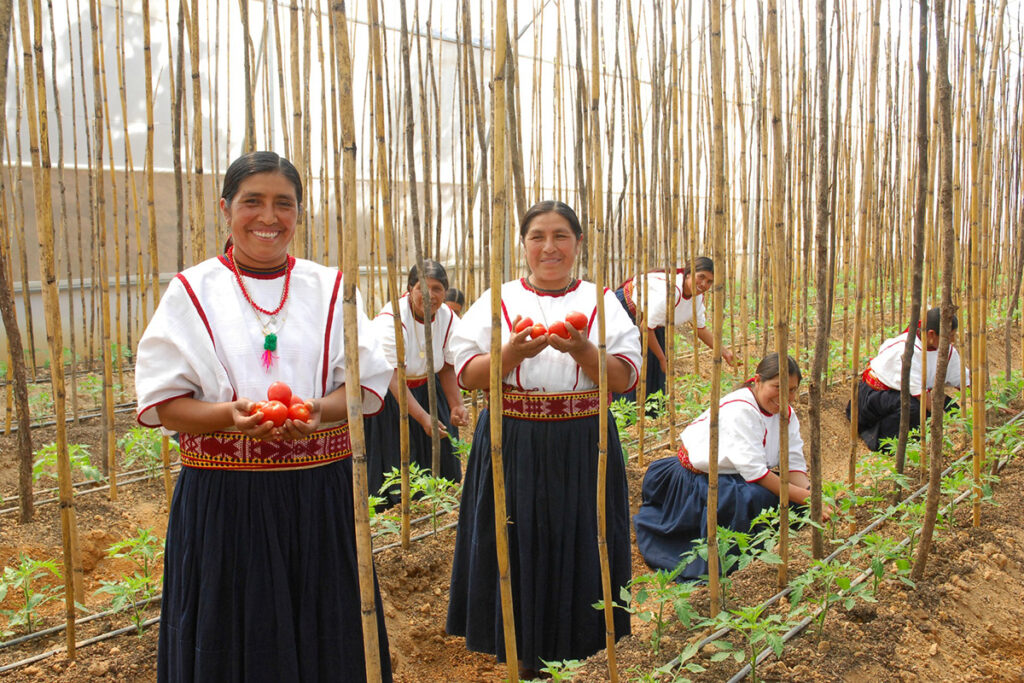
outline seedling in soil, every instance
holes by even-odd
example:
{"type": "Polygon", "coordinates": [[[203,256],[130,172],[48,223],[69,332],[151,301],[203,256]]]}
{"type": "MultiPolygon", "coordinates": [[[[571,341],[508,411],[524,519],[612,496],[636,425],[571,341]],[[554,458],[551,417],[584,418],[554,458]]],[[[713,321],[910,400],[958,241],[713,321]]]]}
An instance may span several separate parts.
{"type": "Polygon", "coordinates": [[[815,585],[819,588],[814,595],[808,598],[807,603],[818,606],[819,612],[814,618],[817,628],[817,637],[821,638],[825,620],[830,609],[836,605],[841,605],[848,610],[853,608],[857,601],[876,602],[875,598],[867,592],[867,586],[863,583],[854,585],[851,577],[859,573],[858,569],[848,562],[826,562],[822,560],[816,560],[810,570],[795,578],[789,585],[794,589],[790,596],[791,604],[796,605],[803,600],[808,589],[815,585]]]}
{"type": "Polygon", "coordinates": [[[565,681],[572,681],[576,671],[585,663],[575,659],[550,662],[542,659],[545,666],[540,669],[541,672],[549,675],[549,679],[555,683],[559,683],[565,681]]]}
{"type": "MultiPolygon", "coordinates": [[[[101,471],[92,465],[88,446],[83,444],[68,444],[68,451],[72,474],[76,471],[88,480],[96,482],[102,482],[104,477],[101,471]]],[[[44,475],[57,479],[57,448],[55,443],[51,443],[36,450],[34,454],[35,458],[33,465],[32,478],[34,483],[38,482],[39,478],[44,475]]]]}
{"type": "MultiPolygon", "coordinates": [[[[429,470],[423,469],[416,463],[410,463],[409,471],[410,495],[411,499],[419,499],[431,507],[432,512],[433,532],[437,532],[437,517],[439,509],[448,512],[457,508],[459,504],[459,495],[461,491],[461,485],[445,478],[432,476],[429,470]]],[[[380,489],[381,493],[397,494],[400,490],[401,480],[401,474],[398,468],[393,468],[386,476],[380,489]]]]}
{"type": "Polygon", "coordinates": [[[126,575],[118,581],[101,580],[102,587],[97,590],[95,594],[106,593],[112,595],[111,610],[128,613],[140,636],[142,632],[142,625],[145,620],[144,611],[146,601],[156,595],[158,586],[152,574],[153,566],[163,554],[163,540],[152,534],[151,529],[139,528],[137,535],[112,544],[108,549],[107,556],[111,558],[127,558],[135,562],[137,570],[131,575],[126,575]]]}
{"type": "Polygon", "coordinates": [[[47,392],[43,390],[30,394],[28,401],[30,415],[34,416],[34,420],[37,425],[42,424],[46,418],[53,415],[53,403],[52,396],[47,392]]]}
{"type": "Polygon", "coordinates": [[[28,634],[34,633],[40,623],[39,608],[49,601],[59,599],[62,593],[62,586],[38,582],[49,575],[62,579],[62,574],[55,560],[42,561],[33,559],[23,553],[19,553],[18,565],[5,567],[0,582],[0,602],[4,601],[9,593],[20,593],[22,598],[20,608],[0,611],[8,620],[6,629],[0,630],[0,636],[6,638],[14,634],[16,628],[23,627],[28,634]]]}
{"type": "Polygon", "coordinates": [[[638,419],[636,403],[625,398],[619,398],[612,402],[609,406],[610,411],[616,423],[617,428],[620,434],[623,434],[627,428],[637,423],[638,419]]]}
{"type": "Polygon", "coordinates": [[[759,681],[756,668],[758,655],[763,643],[771,647],[777,658],[781,656],[784,646],[783,635],[792,627],[793,622],[776,613],[764,616],[765,605],[756,605],[722,612],[711,622],[716,630],[725,627],[732,629],[744,638],[745,648],[736,648],[734,644],[726,640],[713,641],[720,650],[712,656],[712,661],[721,661],[731,656],[737,663],[745,658],[751,669],[751,680],[755,682],[759,681]]]}
{"type": "Polygon", "coordinates": [[[457,438],[454,434],[450,434],[449,439],[451,443],[454,454],[465,467],[466,462],[467,462],[472,445],[470,441],[457,438]]]}
{"type": "MultiPolygon", "coordinates": [[[[158,475],[162,466],[162,437],[159,431],[135,425],[122,438],[118,440],[117,445],[124,453],[124,464],[127,469],[140,464],[145,470],[147,476],[154,477],[158,475]]],[[[175,449],[179,448],[175,441],[170,441],[171,447],[175,449]]]]}
{"type": "MultiPolygon", "coordinates": [[[[696,588],[695,584],[680,584],[675,581],[685,564],[681,564],[673,570],[662,570],[639,576],[631,580],[628,587],[622,587],[620,594],[621,604],[616,605],[645,622],[652,623],[651,645],[655,654],[659,653],[661,639],[668,626],[669,607],[673,610],[683,627],[690,628],[694,621],[699,615],[690,602],[690,596],[696,588]]],[[[593,605],[598,609],[603,609],[604,605],[603,600],[593,605]]]]}
{"type": "Polygon", "coordinates": [[[911,564],[903,555],[902,551],[894,539],[875,534],[867,534],[860,539],[864,547],[859,555],[869,560],[872,577],[871,595],[876,595],[879,586],[886,573],[886,567],[890,562],[894,564],[896,578],[914,588],[914,583],[910,580],[909,575],[911,564]]]}
{"type": "Polygon", "coordinates": [[[374,535],[400,534],[401,528],[400,521],[393,513],[376,510],[385,504],[385,499],[377,496],[369,495],[369,524],[374,535]]]}
{"type": "MultiPolygon", "coordinates": [[[[781,558],[773,551],[774,543],[769,546],[764,543],[769,536],[759,536],[756,542],[753,535],[718,526],[717,540],[718,546],[719,566],[721,574],[720,585],[723,606],[728,604],[728,597],[731,586],[730,574],[743,569],[756,560],[774,565],[781,564],[781,558]]],[[[706,537],[695,542],[691,550],[681,556],[680,566],[685,567],[698,557],[706,561],[708,557],[708,546],[706,537]]],[[[751,523],[755,527],[760,524],[759,520],[768,520],[769,516],[762,514],[751,523]]],[[[710,578],[705,573],[701,578],[706,581],[710,578]]],[[[777,507],[774,514],[777,520],[777,507]]]]}

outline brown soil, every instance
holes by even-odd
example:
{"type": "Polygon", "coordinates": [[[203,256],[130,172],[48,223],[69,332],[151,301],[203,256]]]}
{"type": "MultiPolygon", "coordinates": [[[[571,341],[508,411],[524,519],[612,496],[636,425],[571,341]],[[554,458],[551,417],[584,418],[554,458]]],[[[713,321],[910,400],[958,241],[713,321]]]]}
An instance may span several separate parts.
{"type": "MultiPolygon", "coordinates": [[[[913,590],[894,580],[882,581],[877,604],[860,603],[851,610],[831,610],[820,640],[812,627],[788,644],[781,661],[769,657],[757,670],[767,680],[804,681],[1024,681],[1024,505],[1024,467],[1019,459],[1011,461],[994,490],[995,506],[983,506],[980,526],[973,527],[969,505],[960,505],[948,530],[938,531],[924,579],[913,590]]],[[[494,657],[466,651],[463,640],[444,633],[454,528],[413,544],[410,550],[388,549],[376,555],[396,681],[506,681],[506,666],[495,664],[494,657]]],[[[168,518],[163,482],[155,480],[121,486],[117,502],[102,492],[76,497],[76,512],[84,562],[85,605],[100,611],[109,600],[94,593],[102,579],[114,579],[132,568],[128,561],[106,559],[105,550],[112,542],[134,534],[136,527],[149,527],[162,536],[168,518]]],[[[157,626],[139,636],[129,634],[80,648],[73,662],[63,652],[3,675],[14,681],[155,681],[157,626]]],[[[20,526],[12,513],[0,517],[0,563],[7,567],[22,551],[38,559],[61,557],[59,508],[52,502],[38,507],[35,522],[20,526]]],[[[635,680],[676,656],[686,643],[705,635],[670,627],[658,655],[652,654],[649,625],[634,618],[633,635],[618,642],[616,652],[621,680],[635,680]]],[[[822,433],[823,478],[845,480],[849,447],[849,425],[843,413],[848,388],[832,385],[824,398],[822,433]]],[[[735,604],[754,605],[776,592],[777,568],[756,564],[734,576],[735,604]]],[[[63,634],[0,650],[0,666],[65,646],[63,634]]],[[[15,437],[0,435],[0,491],[9,498],[16,489],[15,437]]],[[[100,462],[102,429],[97,419],[69,428],[69,442],[91,444],[93,461],[100,462]]],[[[710,663],[715,647],[707,647],[698,660],[710,669],[694,679],[710,681],[728,680],[740,665],[710,663]]],[[[573,680],[608,681],[606,653],[591,657],[573,680]]],[[[121,614],[79,627],[78,640],[130,624],[121,614]]],[[[802,530],[792,539],[792,576],[807,566],[808,531],[802,530]]],[[[63,600],[44,605],[45,627],[63,623],[63,600]]],[[[634,458],[628,468],[631,497],[638,504],[642,470],[634,458]]],[[[55,439],[53,427],[34,429],[35,447],[55,439]]],[[[134,423],[132,413],[117,416],[118,435],[134,423]]],[[[1001,339],[990,337],[990,358],[1001,359],[1001,339]]],[[[692,599],[705,614],[708,602],[703,588],[692,599]]],[[[649,571],[635,551],[633,576],[649,571]]],[[[797,407],[807,434],[806,395],[797,407]]],[[[9,595],[0,608],[14,608],[14,597],[9,595]]]]}

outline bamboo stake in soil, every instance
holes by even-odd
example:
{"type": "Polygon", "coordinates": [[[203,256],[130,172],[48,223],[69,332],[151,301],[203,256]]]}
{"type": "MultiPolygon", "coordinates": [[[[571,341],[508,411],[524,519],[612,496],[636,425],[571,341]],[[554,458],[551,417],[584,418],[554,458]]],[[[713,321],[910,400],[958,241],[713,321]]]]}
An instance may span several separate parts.
{"type": "MultiPolygon", "coordinates": [[[[7,266],[11,262],[8,247],[6,219],[6,211],[0,214],[0,309],[7,337],[10,359],[10,371],[13,376],[13,389],[18,418],[18,458],[19,522],[23,524],[31,521],[34,514],[34,501],[32,489],[32,455],[31,420],[29,412],[27,372],[21,334],[17,322],[16,305],[7,266]]],[[[13,4],[8,2],[0,4],[0,55],[8,55],[10,42],[13,4]]],[[[8,62],[6,58],[0,66],[0,103],[6,104],[8,62]]],[[[5,143],[6,127],[0,130],[0,148],[5,143]]],[[[0,175],[0,195],[4,194],[3,179],[0,175]]],[[[9,414],[5,432],[10,433],[9,414]]]]}
{"type": "Polygon", "coordinates": [[[501,348],[502,344],[501,323],[501,283],[503,279],[502,267],[508,211],[507,203],[506,140],[506,91],[505,87],[507,48],[507,10],[505,0],[495,0],[494,43],[492,82],[492,112],[493,150],[491,172],[493,180],[492,217],[490,246],[491,338],[489,390],[489,409],[492,470],[495,512],[495,533],[507,673],[509,680],[514,683],[518,680],[518,661],[507,532],[508,516],[506,501],[502,447],[502,385],[501,348]]]}
{"type": "MultiPolygon", "coordinates": [[[[374,96],[373,116],[375,124],[378,177],[382,208],[383,230],[385,236],[389,297],[396,309],[399,301],[395,237],[395,229],[392,213],[392,199],[387,142],[385,136],[384,122],[386,115],[383,94],[383,59],[381,49],[381,37],[383,29],[379,22],[377,2],[372,0],[369,4],[371,22],[370,39],[373,64],[374,96]]],[[[397,399],[399,404],[399,424],[400,446],[402,547],[408,549],[410,541],[410,531],[409,436],[407,392],[405,388],[406,377],[405,346],[399,315],[393,315],[396,350],[397,399]]]]}
{"type": "Polygon", "coordinates": [[[374,575],[372,561],[372,545],[369,523],[366,458],[361,391],[359,377],[357,286],[358,282],[358,232],[356,220],[355,125],[352,104],[352,69],[348,40],[345,4],[342,0],[334,5],[336,56],[338,62],[343,156],[344,194],[344,219],[339,215],[339,230],[347,229],[343,240],[343,272],[347,274],[343,281],[344,347],[345,351],[347,405],[353,457],[353,497],[364,654],[367,680],[381,681],[381,662],[374,594],[374,575]]]}
{"type": "Polygon", "coordinates": [[[77,536],[70,463],[67,446],[64,375],[61,364],[63,349],[63,340],[55,264],[54,233],[51,190],[49,136],[47,124],[47,99],[44,66],[42,62],[42,21],[40,3],[33,3],[33,34],[31,38],[27,2],[19,0],[19,18],[22,34],[29,141],[32,163],[37,232],[40,240],[39,258],[45,309],[47,337],[51,362],[51,384],[53,391],[56,427],[57,465],[60,493],[64,568],[65,572],[65,610],[68,658],[75,659],[75,603],[85,600],[82,585],[81,561],[74,561],[77,551],[77,536]],[[32,51],[41,58],[33,59],[32,51]]]}
{"type": "Polygon", "coordinates": [[[590,146],[592,176],[587,184],[590,189],[592,235],[597,245],[597,266],[594,270],[597,305],[599,380],[599,429],[597,487],[597,542],[601,572],[609,679],[610,683],[617,683],[618,677],[615,643],[614,607],[607,541],[607,509],[608,425],[608,391],[604,283],[607,261],[607,250],[604,246],[604,228],[602,204],[602,181],[600,117],[600,77],[598,2],[591,2],[591,60],[590,107],[590,146]]]}

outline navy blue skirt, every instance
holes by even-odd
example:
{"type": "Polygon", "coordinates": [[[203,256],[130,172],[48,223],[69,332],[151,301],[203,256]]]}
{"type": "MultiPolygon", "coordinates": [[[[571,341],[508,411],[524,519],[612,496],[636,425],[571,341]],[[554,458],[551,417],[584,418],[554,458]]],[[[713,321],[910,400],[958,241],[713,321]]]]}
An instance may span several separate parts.
{"type": "MultiPolygon", "coordinates": [[[[647,362],[645,391],[647,395],[660,391],[665,392],[666,386],[666,374],[661,368],[659,360],[651,351],[647,349],[647,362]]],[[[635,325],[636,321],[626,302],[624,290],[620,287],[615,293],[620,302],[635,325]]],[[[654,333],[664,351],[665,345],[665,327],[654,328],[654,333]]],[[[624,394],[614,394],[613,399],[624,398],[632,402],[636,401],[636,388],[624,394]]]]}
{"type": "MultiPolygon", "coordinates": [[[[539,669],[542,660],[582,659],[605,647],[604,613],[591,606],[602,598],[601,575],[597,542],[596,495],[599,417],[595,416],[561,421],[534,421],[505,417],[503,421],[503,446],[511,578],[518,657],[523,666],[539,669]]],[[[452,635],[465,636],[468,649],[497,655],[498,661],[505,661],[500,591],[498,581],[488,409],[480,413],[467,468],[455,548],[446,631],[452,635]]],[[[613,597],[615,601],[631,576],[628,496],[622,452],[614,422],[609,417],[606,497],[608,550],[613,597]]],[[[615,609],[615,638],[630,634],[629,614],[615,609]]]]}
{"type": "MultiPolygon", "coordinates": [[[[399,429],[400,409],[396,397],[389,391],[386,395],[382,411],[364,421],[365,429],[369,490],[370,494],[385,498],[385,508],[399,504],[401,498],[400,489],[396,486],[393,492],[387,494],[379,493],[385,477],[394,468],[400,468],[400,438],[399,429]]],[[[419,423],[409,417],[410,463],[417,463],[422,469],[430,471],[432,463],[432,448],[430,436],[425,433],[419,423]]],[[[442,435],[440,442],[440,476],[456,482],[462,481],[462,467],[453,450],[450,440],[442,435]]],[[[450,433],[458,439],[458,431],[451,423],[450,410],[438,377],[436,377],[438,418],[450,433]]],[[[412,394],[426,411],[429,406],[429,387],[425,384],[410,390],[412,394]]]]}
{"type": "MultiPolygon", "coordinates": [[[[353,516],[351,459],[316,467],[291,471],[224,471],[183,467],[177,483],[169,519],[164,562],[164,587],[159,638],[158,680],[164,682],[198,682],[365,681],[365,670],[353,516]]],[[[391,681],[390,657],[379,592],[375,590],[383,680],[391,681]]]]}
{"type": "MultiPolygon", "coordinates": [[[[695,542],[707,538],[707,514],[708,474],[695,473],[683,467],[674,455],[651,463],[644,477],[641,508],[633,518],[638,548],[648,565],[655,569],[674,570],[679,563],[681,555],[690,551],[695,542]]],[[[759,484],[745,481],[740,474],[719,474],[718,525],[743,533],[750,533],[752,520],[766,509],[779,506],[779,498],[759,484]]],[[[680,572],[679,579],[698,579],[709,574],[706,560],[698,557],[680,572]]]]}

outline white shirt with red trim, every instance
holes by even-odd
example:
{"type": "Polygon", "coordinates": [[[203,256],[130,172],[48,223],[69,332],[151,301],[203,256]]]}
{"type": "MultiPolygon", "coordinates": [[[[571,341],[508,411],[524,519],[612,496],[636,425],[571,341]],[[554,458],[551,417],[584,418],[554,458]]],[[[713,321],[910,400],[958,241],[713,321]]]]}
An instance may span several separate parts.
{"type": "MultiPolygon", "coordinates": [[[[901,386],[902,358],[908,333],[905,332],[882,343],[876,356],[870,361],[869,366],[879,380],[890,388],[899,391],[901,386]]],[[[912,396],[921,396],[922,360],[922,344],[920,338],[915,339],[913,358],[911,362],[910,391],[912,396]]],[[[945,384],[959,387],[961,379],[961,362],[959,353],[954,345],[950,345],[945,384]]],[[[927,361],[928,371],[926,388],[930,390],[935,386],[938,350],[927,351],[927,361]]]]}
{"type": "MultiPolygon", "coordinates": [[[[754,482],[763,478],[770,470],[778,467],[780,460],[780,415],[770,415],[760,408],[751,390],[747,387],[743,387],[721,398],[719,412],[719,473],[724,474],[740,474],[747,482],[754,482]]],[[[697,469],[707,472],[710,466],[710,408],[684,429],[679,437],[688,452],[691,464],[697,469]]],[[[798,416],[788,405],[789,415],[788,435],[789,468],[791,472],[807,472],[807,467],[803,452],[803,445],[798,416]]]]}
{"type": "MultiPolygon", "coordinates": [[[[662,272],[652,272],[634,279],[632,294],[632,302],[635,306],[641,295],[639,291],[647,280],[647,323],[650,328],[664,327],[667,322],[666,273],[662,272]]],[[[699,329],[706,326],[704,295],[699,293],[696,298],[696,318],[694,318],[694,307],[692,298],[683,296],[684,275],[676,272],[674,284],[675,301],[674,324],[678,325],[683,323],[696,321],[695,327],[699,329]]]]}
{"type": "MultiPolygon", "coordinates": [[[[186,396],[209,402],[222,402],[244,397],[254,401],[265,399],[268,386],[275,381],[285,381],[296,395],[306,399],[323,397],[346,382],[342,300],[342,277],[338,270],[300,259],[293,259],[288,298],[278,320],[276,357],[269,372],[261,364],[265,335],[254,310],[245,299],[228,261],[218,256],[183,271],[172,279],[139,343],[135,375],[139,424],[151,427],[161,426],[155,407],[172,399],[186,396]]],[[[359,301],[358,306],[360,380],[365,415],[380,411],[392,372],[359,301]]],[[[269,310],[276,308],[282,295],[284,275],[242,277],[247,291],[257,304],[269,310]]]]}
{"type": "MultiPolygon", "coordinates": [[[[512,335],[512,323],[519,314],[547,327],[557,321],[563,321],[568,313],[578,311],[588,317],[587,336],[596,345],[598,341],[596,287],[592,282],[578,281],[563,294],[554,295],[536,292],[522,279],[504,283],[501,288],[502,309],[501,314],[502,344],[512,335]]],[[[517,390],[556,393],[593,390],[597,387],[570,355],[548,346],[535,357],[526,359],[504,378],[504,382],[517,390]]],[[[491,352],[491,295],[488,289],[457,321],[451,344],[456,372],[461,385],[461,374],[467,363],[475,357],[491,352]]],[[[636,383],[641,360],[639,331],[620,304],[613,291],[606,288],[604,293],[607,354],[623,359],[630,367],[631,385],[636,383]]]]}
{"type": "MultiPolygon", "coordinates": [[[[399,300],[399,308],[404,344],[406,371],[409,378],[425,377],[427,372],[427,361],[425,353],[426,339],[424,322],[417,321],[412,311],[408,294],[404,294],[399,300]]],[[[450,347],[451,335],[454,327],[455,315],[447,305],[442,304],[436,313],[431,325],[433,353],[433,365],[435,373],[440,372],[445,363],[453,364],[453,358],[450,347]]],[[[397,368],[397,348],[395,334],[393,302],[387,302],[373,321],[373,325],[386,357],[392,368],[397,368]]]]}

